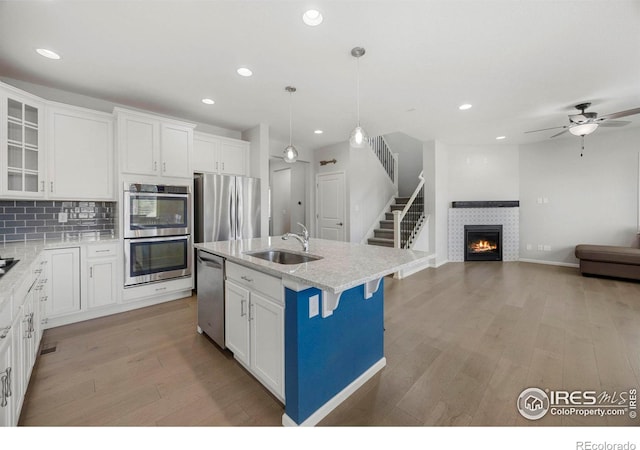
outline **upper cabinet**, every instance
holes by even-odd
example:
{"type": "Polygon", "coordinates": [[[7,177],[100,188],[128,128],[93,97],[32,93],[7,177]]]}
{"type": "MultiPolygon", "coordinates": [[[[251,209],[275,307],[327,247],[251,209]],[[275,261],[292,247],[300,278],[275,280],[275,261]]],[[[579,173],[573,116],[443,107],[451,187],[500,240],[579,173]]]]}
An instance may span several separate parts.
{"type": "Polygon", "coordinates": [[[41,198],[45,196],[43,133],[44,104],[35,97],[23,95],[18,90],[8,89],[1,89],[0,94],[2,131],[0,133],[0,165],[1,171],[0,178],[1,182],[0,193],[14,197],[41,198]]]}
{"type": "Polygon", "coordinates": [[[114,111],[117,117],[117,128],[120,163],[120,172],[125,173],[156,176],[192,178],[190,159],[193,143],[193,131],[194,125],[156,116],[115,108],[114,111]]]}
{"type": "Polygon", "coordinates": [[[102,199],[109,200],[114,198],[114,183],[113,120],[112,115],[63,105],[55,105],[48,108],[48,160],[49,176],[47,188],[51,199],[65,198],[82,199],[102,199]]]}
{"type": "Polygon", "coordinates": [[[222,137],[198,132],[194,132],[193,160],[193,171],[248,176],[249,146],[249,142],[230,138],[222,137]]]}

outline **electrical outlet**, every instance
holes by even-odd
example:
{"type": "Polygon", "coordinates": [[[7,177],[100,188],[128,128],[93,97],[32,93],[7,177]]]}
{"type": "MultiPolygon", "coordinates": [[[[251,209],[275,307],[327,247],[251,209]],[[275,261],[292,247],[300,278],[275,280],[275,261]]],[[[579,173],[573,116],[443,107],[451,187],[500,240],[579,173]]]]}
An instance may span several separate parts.
{"type": "Polygon", "coordinates": [[[319,294],[318,296],[317,294],[310,297],[309,298],[309,318],[315,317],[315,316],[319,315],[319,294]]]}
{"type": "Polygon", "coordinates": [[[538,244],[537,246],[537,250],[539,251],[543,251],[544,250],[544,246],[542,244],[538,244]]]}
{"type": "Polygon", "coordinates": [[[543,198],[543,203],[546,204],[550,203],[549,202],[549,199],[546,197],[543,198]]]}
{"type": "Polygon", "coordinates": [[[545,252],[546,251],[551,251],[551,246],[547,244],[545,244],[543,248],[545,252]]]}
{"type": "Polygon", "coordinates": [[[61,223],[67,223],[68,217],[66,212],[61,212],[59,213],[58,214],[58,222],[61,223]]]}
{"type": "Polygon", "coordinates": [[[542,197],[538,197],[537,199],[537,203],[540,204],[544,203],[543,202],[543,201],[542,197]]]}

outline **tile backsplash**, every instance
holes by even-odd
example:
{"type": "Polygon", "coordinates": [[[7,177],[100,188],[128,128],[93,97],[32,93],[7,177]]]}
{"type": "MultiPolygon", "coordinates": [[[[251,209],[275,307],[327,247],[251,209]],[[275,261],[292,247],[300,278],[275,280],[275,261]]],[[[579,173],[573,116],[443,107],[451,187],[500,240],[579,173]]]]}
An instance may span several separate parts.
{"type": "Polygon", "coordinates": [[[79,201],[48,201],[0,200],[0,243],[4,243],[34,240],[61,239],[68,235],[86,232],[98,232],[102,234],[115,233],[117,202],[79,201]],[[59,213],[65,213],[67,217],[66,223],[60,223],[59,218],[59,213]]]}

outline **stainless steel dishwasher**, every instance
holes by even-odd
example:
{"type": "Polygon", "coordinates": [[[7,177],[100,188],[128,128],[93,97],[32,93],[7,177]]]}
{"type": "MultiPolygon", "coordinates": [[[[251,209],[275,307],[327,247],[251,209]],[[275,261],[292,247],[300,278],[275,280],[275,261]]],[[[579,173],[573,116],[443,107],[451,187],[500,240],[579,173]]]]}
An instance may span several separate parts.
{"type": "Polygon", "coordinates": [[[204,332],[217,344],[222,348],[226,348],[225,343],[225,326],[224,271],[224,258],[212,254],[202,250],[198,250],[197,257],[197,330],[200,333],[204,332]]]}

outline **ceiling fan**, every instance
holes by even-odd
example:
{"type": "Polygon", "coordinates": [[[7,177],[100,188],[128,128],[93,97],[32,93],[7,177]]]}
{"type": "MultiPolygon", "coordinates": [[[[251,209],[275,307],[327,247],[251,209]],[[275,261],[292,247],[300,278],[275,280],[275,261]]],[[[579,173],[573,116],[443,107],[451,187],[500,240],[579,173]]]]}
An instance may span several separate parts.
{"type": "Polygon", "coordinates": [[[618,121],[613,119],[624,117],[640,113],[640,108],[635,108],[605,115],[598,117],[597,112],[587,112],[585,111],[592,103],[585,102],[574,106],[581,113],[569,115],[569,124],[564,126],[555,127],[528,131],[524,133],[529,133],[557,129],[564,129],[549,138],[554,138],[563,134],[568,131],[572,134],[578,136],[584,136],[593,133],[599,126],[608,127],[620,127],[632,123],[628,121],[618,121]]]}

